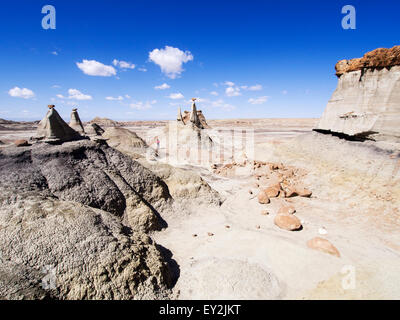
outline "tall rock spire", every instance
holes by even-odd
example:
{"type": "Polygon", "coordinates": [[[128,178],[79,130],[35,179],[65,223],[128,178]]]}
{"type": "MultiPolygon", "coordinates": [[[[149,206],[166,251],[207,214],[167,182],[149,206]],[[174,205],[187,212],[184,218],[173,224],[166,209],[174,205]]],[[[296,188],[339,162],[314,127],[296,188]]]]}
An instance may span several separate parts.
{"type": "Polygon", "coordinates": [[[192,98],[192,105],[190,117],[190,122],[191,122],[198,127],[199,125],[199,121],[197,113],[197,109],[195,104],[196,98],[192,98]]]}
{"type": "Polygon", "coordinates": [[[77,108],[72,109],[72,111],[69,126],[73,129],[81,134],[83,134],[85,133],[84,128],[80,119],[79,115],[77,111],[77,108]]]}
{"type": "Polygon", "coordinates": [[[182,113],[181,114],[181,109],[180,107],[178,108],[177,121],[181,121],[184,125],[185,124],[183,120],[182,113]]]}

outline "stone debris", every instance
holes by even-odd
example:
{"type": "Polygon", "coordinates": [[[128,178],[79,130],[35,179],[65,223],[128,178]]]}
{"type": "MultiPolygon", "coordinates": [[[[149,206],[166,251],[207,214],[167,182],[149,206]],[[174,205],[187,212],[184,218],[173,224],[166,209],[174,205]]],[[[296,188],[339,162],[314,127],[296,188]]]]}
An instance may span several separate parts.
{"type": "Polygon", "coordinates": [[[294,214],[296,212],[296,208],[295,210],[294,206],[290,205],[289,206],[285,206],[281,207],[278,211],[278,214],[294,214]]]}
{"type": "Polygon", "coordinates": [[[260,191],[257,198],[258,198],[258,202],[261,204],[266,204],[270,203],[270,199],[266,193],[264,192],[266,191],[260,191]]]}
{"type": "Polygon", "coordinates": [[[15,142],[14,140],[14,145],[18,147],[22,147],[29,146],[29,144],[27,140],[16,140],[15,142]]]}
{"type": "Polygon", "coordinates": [[[339,257],[340,257],[340,253],[336,247],[329,241],[325,239],[319,237],[315,237],[307,242],[307,246],[312,249],[316,250],[333,255],[339,257]]]}
{"type": "Polygon", "coordinates": [[[212,236],[214,236],[214,233],[208,232],[207,235],[211,237],[212,236]]]}
{"type": "Polygon", "coordinates": [[[290,231],[296,231],[301,229],[302,227],[301,221],[295,216],[291,214],[279,214],[275,216],[274,221],[275,225],[282,229],[290,231]]]}

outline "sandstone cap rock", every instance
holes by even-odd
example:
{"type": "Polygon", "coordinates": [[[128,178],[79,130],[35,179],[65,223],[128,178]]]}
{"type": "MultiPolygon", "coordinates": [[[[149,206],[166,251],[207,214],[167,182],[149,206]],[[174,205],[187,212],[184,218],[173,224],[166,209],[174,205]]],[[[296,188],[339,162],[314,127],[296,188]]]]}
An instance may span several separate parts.
{"type": "Polygon", "coordinates": [[[277,216],[276,214],[274,221],[275,225],[282,229],[290,231],[296,231],[301,229],[302,227],[301,221],[295,216],[291,214],[278,214],[277,216]]]}

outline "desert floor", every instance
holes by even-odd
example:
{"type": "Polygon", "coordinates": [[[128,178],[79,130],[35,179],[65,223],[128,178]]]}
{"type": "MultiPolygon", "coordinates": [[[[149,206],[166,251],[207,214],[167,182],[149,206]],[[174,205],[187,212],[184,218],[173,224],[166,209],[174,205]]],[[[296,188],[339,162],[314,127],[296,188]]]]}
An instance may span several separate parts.
{"type": "MultiPolygon", "coordinates": [[[[173,164],[195,171],[226,200],[219,206],[186,203],[188,210],[163,216],[168,224],[167,228],[152,235],[155,241],[168,250],[178,276],[173,295],[178,299],[400,299],[400,218],[396,200],[379,194],[380,181],[361,181],[362,177],[350,176],[340,168],[303,156],[298,150],[290,149],[290,141],[310,132],[318,119],[257,119],[249,120],[237,119],[232,120],[211,120],[207,122],[222,135],[228,135],[232,128],[251,131],[254,135],[254,160],[281,164],[302,171],[302,183],[314,193],[311,197],[273,198],[270,204],[259,204],[253,174],[244,170],[233,171],[227,176],[216,174],[208,164],[173,164]],[[280,229],[274,223],[274,218],[279,208],[289,204],[296,208],[296,215],[302,222],[303,230],[293,232],[280,229]],[[340,251],[340,257],[307,248],[307,241],[317,236],[327,239],[340,251]],[[265,209],[269,215],[261,214],[265,209]]],[[[160,133],[165,123],[147,122],[125,123],[125,127],[135,132],[148,142],[160,133]]],[[[6,141],[29,137],[34,131],[1,131],[0,140],[6,141]]],[[[161,152],[167,146],[161,137],[161,152]]],[[[167,161],[160,156],[159,162],[167,161]]]]}

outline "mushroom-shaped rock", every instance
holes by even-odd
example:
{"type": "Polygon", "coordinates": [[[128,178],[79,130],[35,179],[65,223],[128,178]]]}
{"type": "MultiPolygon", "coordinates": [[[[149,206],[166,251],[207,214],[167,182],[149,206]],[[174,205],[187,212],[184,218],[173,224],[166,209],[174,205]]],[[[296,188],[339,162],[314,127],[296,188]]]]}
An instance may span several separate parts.
{"type": "Polygon", "coordinates": [[[319,237],[315,237],[307,242],[307,246],[312,249],[316,250],[333,255],[339,257],[340,257],[340,253],[336,247],[329,241],[325,239],[319,237]]]}
{"type": "Polygon", "coordinates": [[[81,134],[84,134],[85,132],[85,131],[76,108],[72,109],[72,111],[69,126],[76,131],[81,134]]]}
{"type": "Polygon", "coordinates": [[[49,109],[46,115],[39,123],[36,134],[35,139],[42,140],[46,142],[62,142],[76,140],[80,138],[80,134],[69,126],[61,117],[55,109],[55,105],[49,105],[48,107],[49,109]]]}
{"type": "Polygon", "coordinates": [[[301,221],[295,216],[291,214],[279,214],[275,216],[274,223],[280,228],[285,230],[292,231],[300,230],[302,227],[301,221]]]}

